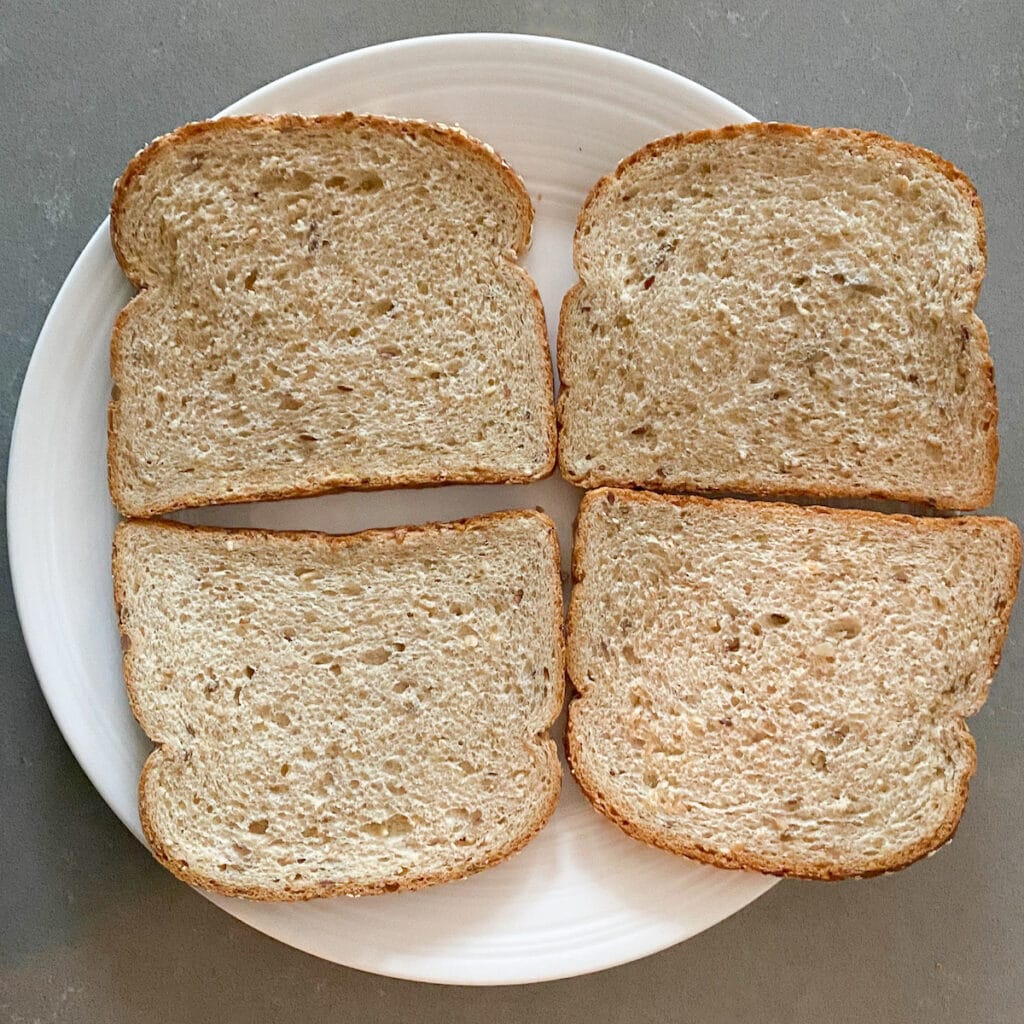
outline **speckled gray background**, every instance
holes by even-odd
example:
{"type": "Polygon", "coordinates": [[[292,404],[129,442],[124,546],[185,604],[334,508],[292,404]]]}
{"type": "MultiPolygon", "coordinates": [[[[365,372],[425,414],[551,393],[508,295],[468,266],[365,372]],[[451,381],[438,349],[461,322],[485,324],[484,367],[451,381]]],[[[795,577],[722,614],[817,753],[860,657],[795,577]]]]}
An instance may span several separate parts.
{"type": "MultiPolygon", "coordinates": [[[[51,719],[24,651],[4,556],[0,595],[0,1021],[165,1022],[190,1021],[528,1021],[861,1022],[1024,1021],[1024,791],[1022,761],[1024,637],[1019,613],[991,699],[973,723],[981,763],[959,836],[941,854],[895,877],[833,885],[785,882],[742,912],[696,939],[643,961],[589,977],[522,988],[479,990],[424,986],[367,975],[315,960],[246,928],[168,876],[121,826],[78,768],[51,719]]],[[[505,30],[564,36],[623,50],[689,75],[763,118],[869,127],[933,148],[969,172],[984,199],[990,232],[990,268],[980,307],[990,331],[1000,393],[1002,454],[996,511],[1019,519],[1024,485],[1021,322],[1024,8],[1018,0],[984,2],[841,3],[712,3],[465,0],[461,3],[234,0],[11,2],[0,5],[0,94],[5,132],[0,154],[2,273],[0,277],[0,427],[5,456],[20,384],[44,315],[72,261],[106,212],[111,182],[140,144],[183,121],[205,116],[267,81],[322,57],[391,39],[448,31],[505,30]]]]}

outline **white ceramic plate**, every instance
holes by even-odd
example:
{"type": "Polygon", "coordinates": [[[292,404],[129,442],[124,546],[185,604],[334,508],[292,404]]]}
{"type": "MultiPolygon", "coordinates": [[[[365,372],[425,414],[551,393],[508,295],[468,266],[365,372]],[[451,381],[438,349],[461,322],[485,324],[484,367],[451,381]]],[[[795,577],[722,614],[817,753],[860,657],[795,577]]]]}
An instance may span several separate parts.
{"type": "MultiPolygon", "coordinates": [[[[279,940],[335,962],[397,977],[461,984],[522,983],[575,975],[636,959],[688,938],[743,907],[774,884],[770,878],[694,865],[631,840],[591,809],[567,775],[557,814],[537,839],[513,860],[468,880],[414,893],[277,906],[214,897],[227,912],[279,940]]],[[[69,275],[44,325],[24,383],[14,430],[8,483],[10,557],[18,608],[33,664],[56,720],[76,757],[106,801],[130,830],[141,839],[136,803],[137,777],[150,745],[132,718],[123,692],[110,578],[110,546],[115,516],[106,488],[105,435],[109,388],[108,346],[113,317],[132,294],[113,257],[105,223],[92,238],[69,275]]],[[[710,91],[662,68],[594,47],[531,36],[459,35],[410,40],[350,53],[296,72],[234,104],[226,113],[362,111],[453,122],[493,145],[524,177],[537,209],[533,248],[526,262],[544,297],[553,340],[561,297],[573,281],[571,238],[577,210],[592,183],[642,143],[672,132],[751,120],[748,114],[710,91]]],[[[186,517],[197,522],[348,531],[540,505],[557,518],[567,567],[578,492],[556,477],[528,487],[480,486],[358,494],[207,510],[186,517]]]]}

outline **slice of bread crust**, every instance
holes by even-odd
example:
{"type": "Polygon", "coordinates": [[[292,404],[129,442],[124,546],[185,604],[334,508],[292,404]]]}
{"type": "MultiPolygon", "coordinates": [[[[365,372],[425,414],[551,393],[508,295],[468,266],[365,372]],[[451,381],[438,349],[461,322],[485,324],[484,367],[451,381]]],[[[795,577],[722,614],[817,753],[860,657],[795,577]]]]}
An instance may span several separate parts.
{"type": "Polygon", "coordinates": [[[112,563],[128,696],[136,719],[157,746],[144,765],[139,784],[140,821],[155,858],[183,881],[220,894],[278,901],[411,890],[470,875],[514,855],[544,826],[556,806],[562,771],[548,729],[560,712],[563,695],[562,603],[556,530],[549,518],[534,512],[507,512],[458,522],[361,533],[349,536],[193,527],[162,521],[132,520],[117,526],[112,563]]]}
{"type": "Polygon", "coordinates": [[[919,518],[858,511],[601,489],[585,495],[578,520],[567,636],[567,671],[579,695],[570,703],[565,744],[573,773],[592,805],[630,835],[646,843],[716,866],[822,880],[869,876],[899,869],[937,849],[952,837],[963,812],[977,755],[964,719],[982,707],[999,658],[1018,584],[1022,548],[1017,526],[1000,518],[919,518]]]}
{"type": "Polygon", "coordinates": [[[998,454],[996,393],[986,330],[974,311],[986,266],[985,224],[979,195],[961,170],[927,150],[868,131],[757,123],[665,137],[637,151],[593,187],[579,215],[573,248],[579,281],[563,300],[559,328],[559,462],[562,475],[579,486],[634,486],[661,491],[736,492],[758,497],[860,498],[898,500],[949,509],[980,509],[993,499],[998,454]]]}
{"type": "Polygon", "coordinates": [[[322,116],[237,116],[186,125],[141,150],[115,185],[110,237],[118,260],[139,293],[115,322],[111,346],[113,392],[109,410],[109,484],[114,503],[125,516],[149,516],[182,507],[447,482],[523,482],[548,476],[556,458],[552,371],[542,304],[534,282],[516,260],[528,247],[534,212],[521,178],[488,146],[448,126],[349,113],[322,116]]]}

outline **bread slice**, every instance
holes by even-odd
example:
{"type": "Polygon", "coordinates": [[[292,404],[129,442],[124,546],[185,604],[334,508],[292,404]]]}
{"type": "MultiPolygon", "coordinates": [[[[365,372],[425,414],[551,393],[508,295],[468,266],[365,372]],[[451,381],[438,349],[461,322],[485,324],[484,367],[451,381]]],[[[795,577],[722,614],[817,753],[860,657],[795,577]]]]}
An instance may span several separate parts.
{"type": "Polygon", "coordinates": [[[533,281],[514,261],[529,245],[533,211],[522,181],[489,147],[450,127],[345,113],[320,117],[234,117],[186,126],[154,142],[133,159],[115,187],[111,216],[113,248],[128,277],[141,291],[115,322],[111,355],[114,390],[109,412],[109,474],[112,497],[124,515],[146,516],[180,507],[321,493],[334,490],[462,482],[523,482],[548,475],[555,461],[552,373],[541,301],[533,281]]]}
{"type": "Polygon", "coordinates": [[[779,504],[669,497],[607,488],[585,496],[578,521],[567,645],[568,672],[580,695],[570,705],[566,743],[573,771],[590,802],[632,836],[658,847],[722,867],[817,879],[871,875],[903,867],[947,842],[959,822],[976,762],[974,744],[963,720],[985,702],[1018,584],[1022,546],[1016,526],[998,518],[921,518],[779,504]]]}
{"type": "Polygon", "coordinates": [[[465,876],[509,857],[538,833],[555,807],[560,783],[559,759],[547,730],[560,711],[563,686],[560,588],[556,531],[547,516],[511,511],[457,523],[338,536],[189,527],[163,522],[129,521],[116,528],[114,578],[124,649],[124,672],[133,713],[157,746],[144,765],[139,788],[141,825],[157,859],[182,880],[211,891],[266,901],[412,889],[465,876]]]}
{"type": "Polygon", "coordinates": [[[593,188],[579,216],[574,255],[580,281],[564,298],[559,335],[561,471],[570,481],[588,487],[609,484],[692,491],[895,499],[947,508],[975,509],[990,503],[995,485],[997,408],[986,331],[974,310],[986,263],[983,211],[975,190],[963,173],[930,152],[873,133],[772,124],[754,124],[666,137],[636,152],[593,188]]]}

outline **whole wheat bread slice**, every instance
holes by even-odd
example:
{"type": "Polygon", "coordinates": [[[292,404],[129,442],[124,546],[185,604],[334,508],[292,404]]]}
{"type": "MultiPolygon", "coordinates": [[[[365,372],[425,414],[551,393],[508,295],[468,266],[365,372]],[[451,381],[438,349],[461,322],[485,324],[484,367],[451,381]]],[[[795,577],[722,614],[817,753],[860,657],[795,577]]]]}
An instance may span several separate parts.
{"type": "Polygon", "coordinates": [[[564,297],[559,332],[560,469],[570,481],[588,487],[612,484],[667,490],[892,499],[963,509],[983,507],[993,496],[997,455],[997,407],[986,330],[974,311],[986,264],[984,220],[976,191],[961,171],[929,152],[873,133],[774,124],[755,124],[666,137],[634,153],[593,188],[578,218],[574,252],[580,282],[564,297]]]}
{"type": "Polygon", "coordinates": [[[922,518],[766,503],[666,497],[607,488],[585,495],[577,523],[566,666],[579,695],[570,705],[566,743],[573,771],[590,802],[632,836],[658,847],[719,866],[823,880],[870,875],[903,867],[947,842],[959,822],[976,762],[974,744],[964,721],[985,701],[1016,593],[1021,555],[1020,535],[1013,523],[995,518],[922,518]]]}
{"type": "Polygon", "coordinates": [[[561,767],[547,730],[560,711],[563,687],[560,587],[556,530],[548,518],[532,512],[509,512],[456,523],[340,536],[189,527],[164,522],[128,521],[116,529],[113,574],[124,649],[124,672],[133,712],[157,747],[145,763],[139,787],[141,820],[154,856],[176,876],[205,889],[264,901],[411,889],[464,876],[503,860],[526,844],[552,814],[559,790],[561,767]]]}
{"type": "Polygon", "coordinates": [[[112,341],[113,398],[110,405],[109,466],[111,496],[124,515],[147,516],[179,507],[320,493],[333,490],[461,482],[520,482],[548,475],[555,462],[552,376],[542,307],[535,284],[515,261],[529,243],[533,211],[522,181],[491,149],[455,128],[345,113],[320,117],[234,117],[186,126],[158,140],[133,159],[115,187],[111,216],[113,250],[140,293],[117,318],[112,341]]]}

